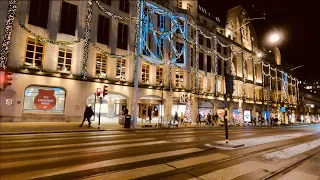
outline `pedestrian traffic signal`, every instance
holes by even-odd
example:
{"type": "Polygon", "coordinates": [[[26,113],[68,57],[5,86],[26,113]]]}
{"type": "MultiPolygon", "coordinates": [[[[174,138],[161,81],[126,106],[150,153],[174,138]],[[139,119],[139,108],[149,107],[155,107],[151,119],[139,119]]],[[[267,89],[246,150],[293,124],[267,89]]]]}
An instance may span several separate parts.
{"type": "Polygon", "coordinates": [[[8,71],[0,70],[0,89],[4,90],[7,86],[13,84],[11,83],[12,77],[11,78],[12,74],[13,73],[6,72],[8,71]]]}
{"type": "Polygon", "coordinates": [[[225,75],[226,89],[226,94],[232,95],[234,91],[234,77],[231,75],[227,74],[225,75]]]}
{"type": "Polygon", "coordinates": [[[96,93],[97,96],[100,96],[101,92],[101,88],[97,88],[96,93]]]}
{"type": "Polygon", "coordinates": [[[108,93],[108,86],[104,85],[103,93],[103,97],[105,97],[108,93]]]}

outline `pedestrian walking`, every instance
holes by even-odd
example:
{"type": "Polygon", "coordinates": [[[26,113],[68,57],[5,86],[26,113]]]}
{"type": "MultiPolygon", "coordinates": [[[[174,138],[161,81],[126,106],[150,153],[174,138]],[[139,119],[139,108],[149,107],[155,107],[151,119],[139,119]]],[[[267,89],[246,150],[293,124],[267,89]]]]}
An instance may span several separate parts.
{"type": "Polygon", "coordinates": [[[150,122],[151,124],[152,116],[152,112],[150,107],[148,110],[149,123],[150,122]]]}
{"type": "Polygon", "coordinates": [[[196,120],[196,126],[201,126],[201,115],[199,113],[196,120]]]}
{"type": "Polygon", "coordinates": [[[211,125],[212,125],[211,120],[211,116],[209,112],[207,115],[207,120],[208,126],[211,125]]]}
{"type": "Polygon", "coordinates": [[[179,123],[178,118],[178,114],[176,110],[174,117],[174,125],[176,120],[178,124],[179,123]]]}
{"type": "Polygon", "coordinates": [[[180,121],[181,126],[182,125],[184,120],[184,116],[183,112],[181,112],[180,121]]]}
{"type": "Polygon", "coordinates": [[[90,118],[91,120],[92,115],[94,115],[94,113],[91,107],[92,106],[88,107],[87,104],[84,112],[84,117],[82,122],[80,126],[81,128],[83,124],[87,119],[88,123],[88,126],[91,127],[91,123],[90,118]]]}

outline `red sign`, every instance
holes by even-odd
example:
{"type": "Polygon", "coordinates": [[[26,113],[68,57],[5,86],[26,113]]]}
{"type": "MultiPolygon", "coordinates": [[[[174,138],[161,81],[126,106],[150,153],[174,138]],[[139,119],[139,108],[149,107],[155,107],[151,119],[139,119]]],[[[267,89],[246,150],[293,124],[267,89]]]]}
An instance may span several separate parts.
{"type": "Polygon", "coordinates": [[[39,89],[38,91],[38,95],[35,97],[34,102],[35,105],[37,109],[42,110],[49,110],[56,106],[56,97],[54,95],[54,90],[47,90],[39,89]]]}

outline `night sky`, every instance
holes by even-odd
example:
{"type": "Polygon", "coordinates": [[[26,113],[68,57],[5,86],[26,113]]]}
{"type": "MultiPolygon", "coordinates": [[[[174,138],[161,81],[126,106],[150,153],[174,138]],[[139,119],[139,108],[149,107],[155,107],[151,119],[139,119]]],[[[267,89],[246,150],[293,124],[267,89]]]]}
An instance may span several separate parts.
{"type": "Polygon", "coordinates": [[[260,48],[271,49],[269,45],[266,42],[266,38],[269,31],[275,28],[283,33],[284,37],[278,47],[281,51],[282,61],[294,67],[301,65],[305,65],[301,68],[294,70],[296,76],[301,80],[307,79],[320,80],[320,61],[318,53],[320,53],[320,48],[317,48],[320,38],[319,39],[320,25],[319,14],[320,10],[314,2],[308,1],[270,0],[198,0],[199,4],[206,8],[211,14],[218,17],[225,22],[227,10],[233,7],[240,5],[246,10],[250,18],[254,18],[263,17],[262,13],[264,10],[267,17],[267,20],[258,20],[252,21],[253,24],[257,33],[260,48]],[[253,4],[255,8],[252,7],[253,4]]]}

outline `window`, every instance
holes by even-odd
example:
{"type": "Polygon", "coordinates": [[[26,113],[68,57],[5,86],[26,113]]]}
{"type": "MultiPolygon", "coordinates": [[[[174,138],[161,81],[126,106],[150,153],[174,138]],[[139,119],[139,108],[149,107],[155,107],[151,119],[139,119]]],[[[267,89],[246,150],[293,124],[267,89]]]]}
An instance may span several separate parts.
{"type": "Polygon", "coordinates": [[[194,62],[192,61],[194,61],[193,54],[193,48],[191,48],[190,51],[190,58],[191,66],[193,67],[194,62]]]}
{"type": "Polygon", "coordinates": [[[157,48],[157,57],[161,59],[164,59],[163,52],[163,48],[164,44],[162,43],[164,43],[164,39],[158,39],[157,48]]]}
{"type": "Polygon", "coordinates": [[[177,0],[177,8],[180,8],[181,10],[182,6],[182,0],[177,0]]]}
{"type": "Polygon", "coordinates": [[[76,22],[77,18],[77,6],[63,1],[62,4],[61,16],[60,23],[60,33],[63,33],[71,35],[75,35],[76,22]]]}
{"type": "Polygon", "coordinates": [[[176,87],[178,88],[182,88],[183,86],[183,70],[181,69],[177,69],[176,72],[176,87]]]}
{"type": "Polygon", "coordinates": [[[204,83],[204,77],[201,75],[199,75],[199,89],[202,93],[204,90],[204,85],[203,87],[204,83]]]}
{"type": "Polygon", "coordinates": [[[211,56],[207,56],[207,72],[211,73],[212,69],[212,63],[211,56]]]}
{"type": "Polygon", "coordinates": [[[30,1],[29,16],[28,23],[33,25],[38,26],[43,28],[47,28],[48,17],[49,7],[50,0],[32,0],[30,1]],[[42,18],[39,18],[40,17],[42,18]]]}
{"type": "Polygon", "coordinates": [[[30,113],[39,113],[56,114],[60,114],[64,113],[65,99],[65,92],[62,88],[52,87],[30,86],[25,90],[24,95],[24,103],[23,112],[30,113]]]}
{"type": "Polygon", "coordinates": [[[183,44],[178,42],[176,42],[176,46],[177,54],[181,54],[181,56],[175,61],[178,63],[184,63],[184,56],[183,58],[184,54],[182,50],[183,50],[183,44]]]}
{"type": "Polygon", "coordinates": [[[126,64],[126,60],[124,59],[117,59],[116,74],[116,80],[123,81],[125,81],[125,76],[126,64]]]}
{"type": "Polygon", "coordinates": [[[204,38],[202,34],[199,34],[199,44],[202,45],[203,45],[203,40],[204,38]]]}
{"type": "Polygon", "coordinates": [[[163,85],[163,68],[161,67],[156,67],[156,85],[163,85]]]}
{"type": "Polygon", "coordinates": [[[100,77],[98,78],[106,78],[107,76],[107,57],[104,55],[100,53],[97,53],[96,56],[96,75],[100,77]]]}
{"type": "Polygon", "coordinates": [[[159,30],[163,32],[165,29],[165,16],[163,15],[158,15],[158,27],[161,29],[159,30]]]}
{"type": "Polygon", "coordinates": [[[149,33],[145,32],[144,33],[143,39],[144,37],[143,46],[143,55],[145,55],[149,56],[150,54],[151,48],[150,50],[151,44],[151,35],[149,33]]]}
{"type": "Polygon", "coordinates": [[[211,48],[211,41],[208,37],[206,40],[207,40],[207,47],[210,48],[211,48]]]}
{"type": "Polygon", "coordinates": [[[127,50],[128,40],[128,25],[121,23],[119,23],[118,26],[118,36],[117,47],[121,49],[127,50]]]}
{"type": "Polygon", "coordinates": [[[220,53],[222,52],[222,47],[218,42],[217,47],[217,52],[220,53]]]}
{"type": "Polygon", "coordinates": [[[61,46],[59,47],[58,60],[57,71],[68,72],[72,71],[71,70],[72,54],[72,47],[66,46],[61,46]]]}
{"type": "Polygon", "coordinates": [[[228,53],[228,47],[224,47],[224,55],[227,55],[228,53]]]}
{"type": "Polygon", "coordinates": [[[179,20],[178,18],[177,23],[174,23],[175,27],[176,25],[177,27],[176,33],[181,33],[181,35],[184,31],[184,20],[183,22],[180,18],[179,20]]]}
{"type": "Polygon", "coordinates": [[[217,68],[218,72],[217,73],[218,75],[222,75],[221,61],[221,59],[218,59],[217,62],[217,68]]]}
{"type": "Polygon", "coordinates": [[[24,66],[32,68],[42,68],[43,55],[44,47],[44,43],[37,40],[38,39],[28,37],[27,39],[27,43],[26,54],[25,59],[24,66]]]}
{"type": "Polygon", "coordinates": [[[142,83],[145,84],[149,84],[149,70],[150,66],[147,64],[142,64],[142,83]]]}
{"type": "Polygon", "coordinates": [[[189,4],[187,4],[187,9],[189,12],[193,12],[192,11],[193,6],[189,4]]]}
{"type": "Polygon", "coordinates": [[[111,1],[113,0],[101,0],[102,2],[110,6],[111,5],[111,1]]]}
{"type": "Polygon", "coordinates": [[[97,42],[104,44],[109,45],[109,35],[110,29],[109,31],[110,27],[110,19],[101,15],[99,15],[98,25],[98,29],[97,42]]]}
{"type": "Polygon", "coordinates": [[[203,53],[199,53],[199,70],[203,70],[204,72],[204,58],[203,53]]]}
{"type": "Polygon", "coordinates": [[[129,0],[120,0],[120,4],[119,9],[120,10],[124,12],[129,13],[129,0]]]}

